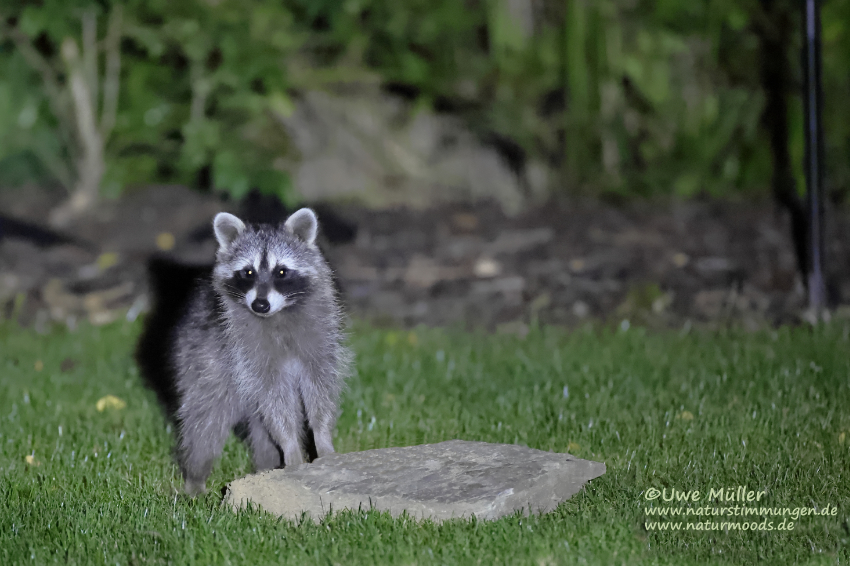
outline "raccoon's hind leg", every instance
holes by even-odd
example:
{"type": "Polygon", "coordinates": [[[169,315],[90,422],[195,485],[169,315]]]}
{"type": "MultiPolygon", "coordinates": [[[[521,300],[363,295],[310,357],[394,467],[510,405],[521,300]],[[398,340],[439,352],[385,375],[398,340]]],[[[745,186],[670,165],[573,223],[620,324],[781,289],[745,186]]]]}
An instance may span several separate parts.
{"type": "Polygon", "coordinates": [[[259,414],[251,417],[248,424],[249,429],[248,434],[255,470],[259,471],[277,468],[281,467],[281,456],[280,451],[271,439],[268,431],[263,424],[259,414]]]}
{"type": "Polygon", "coordinates": [[[239,419],[235,417],[234,405],[226,399],[218,399],[212,404],[208,398],[206,404],[199,402],[192,403],[190,399],[185,399],[178,412],[180,424],[180,438],[178,448],[178,459],[184,479],[184,489],[186,493],[193,496],[206,491],[206,481],[216,460],[220,455],[226,440],[239,419]]]}

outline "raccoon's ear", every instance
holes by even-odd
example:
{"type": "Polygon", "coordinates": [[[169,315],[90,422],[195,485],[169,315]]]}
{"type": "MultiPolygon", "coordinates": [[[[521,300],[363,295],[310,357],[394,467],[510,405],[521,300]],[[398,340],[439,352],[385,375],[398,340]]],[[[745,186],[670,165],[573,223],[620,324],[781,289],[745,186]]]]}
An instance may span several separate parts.
{"type": "Polygon", "coordinates": [[[223,212],[217,214],[214,219],[213,223],[215,235],[221,248],[228,248],[233,241],[245,230],[245,225],[240,219],[233,215],[228,213],[223,212]]]}
{"type": "Polygon", "coordinates": [[[313,244],[317,236],[318,226],[317,218],[313,210],[306,208],[302,208],[290,216],[286,221],[283,228],[308,244],[313,244]]]}

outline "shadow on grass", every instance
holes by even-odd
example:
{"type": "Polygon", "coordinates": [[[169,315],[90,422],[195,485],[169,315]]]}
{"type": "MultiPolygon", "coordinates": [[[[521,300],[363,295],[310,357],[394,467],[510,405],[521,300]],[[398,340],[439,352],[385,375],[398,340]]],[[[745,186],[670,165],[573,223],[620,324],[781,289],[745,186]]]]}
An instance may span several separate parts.
{"type": "Polygon", "coordinates": [[[191,292],[205,280],[211,277],[212,265],[186,265],[164,256],[155,256],[149,260],[147,267],[151,291],[152,307],[145,320],[144,327],[135,352],[135,357],[146,385],[155,392],[164,411],[169,420],[176,423],[176,414],[179,403],[176,387],[175,369],[171,363],[172,348],[175,342],[177,326],[185,312],[191,292]]]}

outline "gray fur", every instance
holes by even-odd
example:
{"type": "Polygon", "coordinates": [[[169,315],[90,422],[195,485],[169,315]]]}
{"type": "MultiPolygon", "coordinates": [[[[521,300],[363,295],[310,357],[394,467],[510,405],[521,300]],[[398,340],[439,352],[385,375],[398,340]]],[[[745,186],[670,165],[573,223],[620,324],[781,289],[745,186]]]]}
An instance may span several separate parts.
{"type": "Polygon", "coordinates": [[[234,425],[246,424],[255,467],[259,470],[304,463],[303,436],[305,420],[313,431],[318,457],[333,452],[332,432],[336,422],[339,396],[352,359],[344,343],[342,312],[332,282],[331,271],[314,241],[317,227],[314,211],[302,208],[281,226],[247,225],[234,216],[221,212],[213,222],[219,245],[212,280],[198,286],[179,325],[172,357],[180,402],[177,413],[179,428],[178,456],[188,494],[203,492],[213,465],[234,425]],[[285,268],[286,276],[299,277],[295,282],[276,287],[272,265],[262,265],[263,258],[285,268]],[[248,265],[256,269],[254,287],[245,293],[246,282],[233,274],[246,273],[248,265]],[[263,314],[252,310],[252,297],[272,301],[271,312],[263,314]]]}
{"type": "Polygon", "coordinates": [[[298,211],[289,217],[284,224],[284,228],[300,239],[309,244],[313,244],[316,238],[318,230],[318,224],[316,216],[314,212],[307,207],[298,211]]]}
{"type": "Polygon", "coordinates": [[[244,231],[246,227],[244,223],[234,215],[223,212],[216,215],[213,222],[215,235],[219,243],[219,247],[227,247],[239,235],[244,231]]]}

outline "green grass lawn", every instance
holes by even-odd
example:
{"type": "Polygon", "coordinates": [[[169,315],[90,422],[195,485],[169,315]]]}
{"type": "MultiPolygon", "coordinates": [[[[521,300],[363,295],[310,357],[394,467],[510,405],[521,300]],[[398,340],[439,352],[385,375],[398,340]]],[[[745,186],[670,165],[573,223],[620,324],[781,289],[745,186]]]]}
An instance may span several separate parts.
{"type": "Polygon", "coordinates": [[[193,501],[177,493],[182,483],[172,457],[173,438],[152,393],[143,388],[131,355],[140,325],[120,323],[41,335],[2,323],[0,330],[0,563],[94,563],[479,564],[792,563],[847,564],[850,559],[850,364],[848,326],[839,322],[821,329],[800,328],[758,333],[651,333],[635,327],[627,331],[534,329],[526,338],[421,329],[413,333],[356,327],[351,340],[357,354],[357,373],[344,397],[335,446],[341,452],[461,439],[522,444],[604,462],[608,471],[551,514],[486,522],[455,520],[438,525],[364,511],[339,513],[319,524],[283,522],[256,510],[236,514],[221,506],[220,487],[251,470],[248,451],[232,438],[209,483],[210,493],[193,501]],[[700,490],[702,499],[690,507],[736,505],[705,502],[710,489],[742,485],[768,492],[759,503],[778,508],[838,506],[837,516],[799,516],[792,531],[660,531],[646,528],[648,505],[688,509],[686,503],[644,499],[649,489],[700,490]],[[97,411],[97,401],[108,394],[127,402],[125,407],[97,411]]]}

